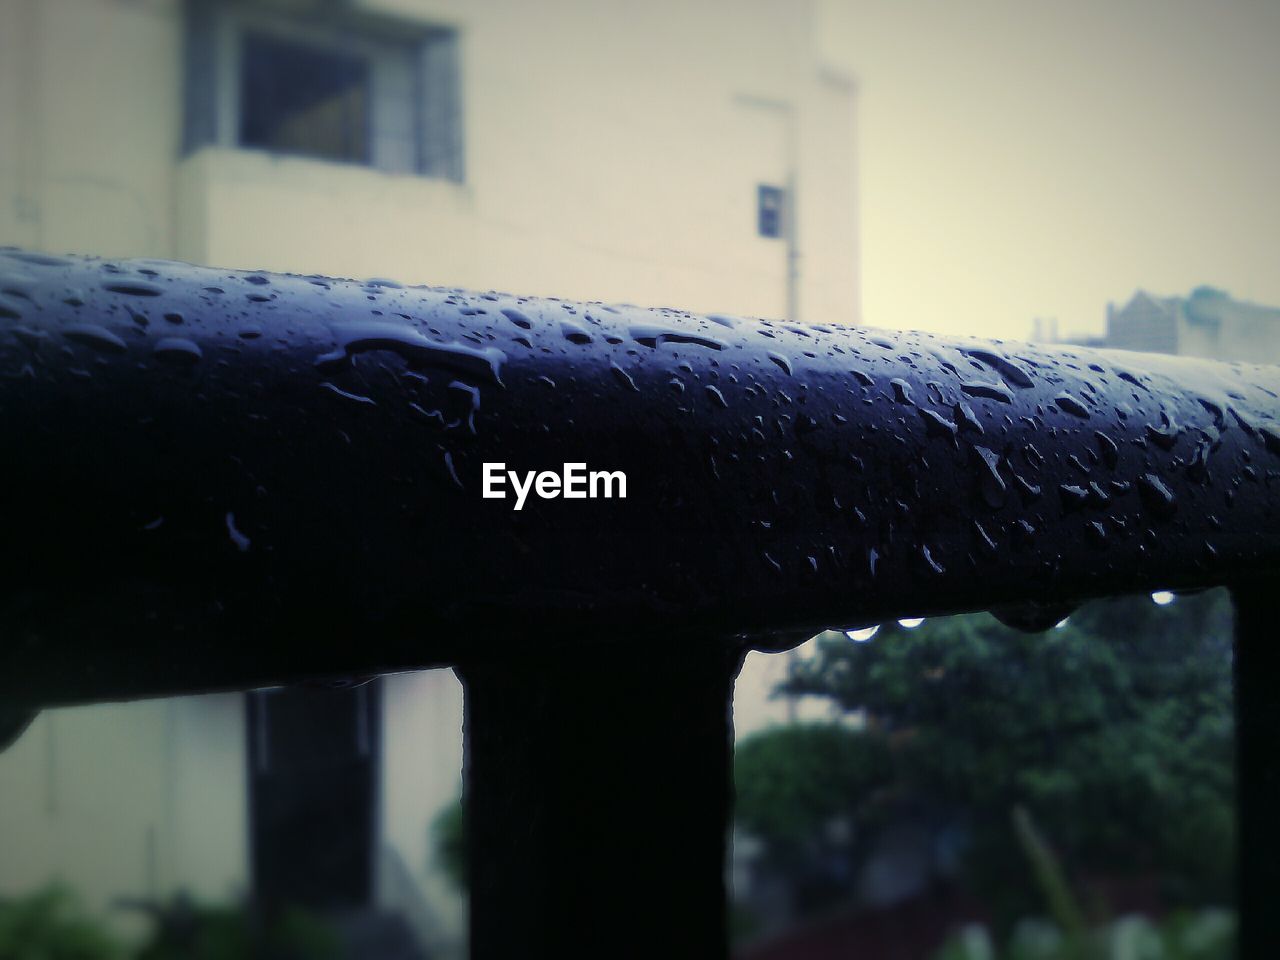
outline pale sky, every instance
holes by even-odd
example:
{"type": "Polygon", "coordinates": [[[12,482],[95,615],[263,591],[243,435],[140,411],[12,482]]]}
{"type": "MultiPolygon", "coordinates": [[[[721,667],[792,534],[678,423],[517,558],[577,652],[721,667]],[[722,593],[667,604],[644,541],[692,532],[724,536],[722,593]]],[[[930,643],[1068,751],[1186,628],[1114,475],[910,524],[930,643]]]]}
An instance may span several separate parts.
{"type": "Polygon", "coordinates": [[[826,0],[829,55],[858,76],[863,319],[872,325],[1027,339],[1033,316],[1057,317],[1061,334],[1102,332],[1107,300],[1124,302],[1138,286],[1159,294],[1185,293],[1202,282],[1224,288],[1237,297],[1280,306],[1280,0],[1129,0],[1077,2],[826,0]]]}

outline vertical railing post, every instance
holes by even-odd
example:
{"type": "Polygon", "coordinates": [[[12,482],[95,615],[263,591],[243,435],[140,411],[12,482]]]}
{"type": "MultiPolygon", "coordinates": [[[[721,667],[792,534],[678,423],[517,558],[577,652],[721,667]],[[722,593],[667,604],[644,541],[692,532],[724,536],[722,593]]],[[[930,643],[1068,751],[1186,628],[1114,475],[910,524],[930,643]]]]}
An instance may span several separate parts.
{"type": "Polygon", "coordinates": [[[1233,587],[1236,621],[1236,641],[1234,654],[1239,858],[1237,898],[1240,922],[1239,957],[1260,957],[1272,954],[1280,940],[1280,913],[1273,902],[1280,887],[1280,714],[1280,695],[1277,691],[1277,676],[1269,667],[1274,656],[1276,583],[1269,577],[1233,587]]]}
{"type": "Polygon", "coordinates": [[[731,691],[742,653],[703,640],[686,647],[638,650],[612,646],[552,652],[523,660],[477,663],[458,668],[465,684],[465,791],[468,819],[472,958],[600,956],[724,957],[727,952],[724,872],[731,793],[731,691]]]}

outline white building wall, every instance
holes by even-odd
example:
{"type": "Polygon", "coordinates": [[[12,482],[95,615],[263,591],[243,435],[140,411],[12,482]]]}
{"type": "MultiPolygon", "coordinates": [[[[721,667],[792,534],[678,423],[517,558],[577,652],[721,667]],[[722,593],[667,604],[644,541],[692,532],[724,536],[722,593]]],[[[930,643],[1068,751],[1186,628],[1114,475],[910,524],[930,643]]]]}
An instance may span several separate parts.
{"type": "Polygon", "coordinates": [[[121,900],[157,901],[184,889],[205,902],[226,903],[243,893],[247,884],[246,788],[243,752],[243,700],[238,694],[46,710],[0,758],[0,898],[26,894],[53,882],[66,883],[90,910],[108,919],[124,934],[146,930],[139,913],[121,908],[121,900]]]}
{"type": "Polygon", "coordinates": [[[820,61],[812,5],[781,0],[626,3],[549,0],[535,4],[433,0],[377,0],[363,5],[417,22],[457,26],[461,38],[466,184],[458,185],[319,161],[213,148],[182,159],[182,18],[179,0],[1,0],[0,128],[5,134],[0,154],[0,240],[49,250],[183,258],[224,266],[383,276],[412,281],[775,316],[785,311],[785,244],[755,236],[755,185],[785,182],[788,123],[742,101],[743,94],[793,104],[799,150],[802,318],[831,323],[857,320],[853,88],[820,61]]]}
{"type": "Polygon", "coordinates": [[[179,5],[173,0],[0,0],[0,37],[13,55],[0,58],[0,90],[13,91],[0,124],[9,147],[0,152],[0,240],[52,251],[89,252],[110,256],[170,256],[173,248],[173,179],[181,101],[179,5]]]}
{"type": "Polygon", "coordinates": [[[466,928],[465,901],[444,873],[436,857],[431,828],[438,814],[459,801],[462,781],[462,686],[452,670],[435,670],[386,676],[382,687],[384,699],[382,825],[383,843],[401,863],[382,867],[379,900],[390,909],[403,910],[437,949],[462,942],[466,928]],[[387,882],[390,872],[402,866],[418,887],[419,903],[407,902],[396,882],[387,882]],[[414,916],[421,904],[425,904],[425,916],[414,916]]]}
{"type": "MultiPolygon", "coordinates": [[[[799,185],[800,319],[831,324],[858,320],[854,87],[823,62],[821,21],[812,0],[540,0],[364,0],[369,10],[459,29],[466,178],[460,183],[215,146],[182,157],[182,4],[177,0],[0,0],[0,241],[48,251],[177,258],[221,266],[327,273],[776,317],[786,310],[786,244],[756,236],[756,186],[785,183],[794,150],[799,185]],[[780,101],[780,110],[751,101],[780,101]]],[[[111,897],[185,888],[222,900],[247,884],[243,710],[236,696],[50,711],[0,761],[0,893],[29,889],[40,880],[67,873],[101,910],[111,897]],[[45,783],[56,783],[62,813],[46,810],[45,783]],[[50,730],[58,751],[45,755],[50,730]]],[[[457,791],[461,698],[451,674],[393,677],[387,684],[383,835],[428,890],[444,895],[428,858],[427,822],[457,791]]],[[[742,717],[774,715],[740,699],[742,717]]],[[[768,686],[753,668],[747,688],[768,686]]]]}

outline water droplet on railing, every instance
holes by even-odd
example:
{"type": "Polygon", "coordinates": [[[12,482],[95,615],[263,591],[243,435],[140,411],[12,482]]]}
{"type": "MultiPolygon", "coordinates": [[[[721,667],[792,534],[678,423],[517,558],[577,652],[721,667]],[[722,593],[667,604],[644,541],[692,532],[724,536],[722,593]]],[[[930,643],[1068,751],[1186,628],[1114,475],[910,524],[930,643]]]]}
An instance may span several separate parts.
{"type": "Polygon", "coordinates": [[[1159,428],[1151,424],[1146,425],[1146,435],[1156,446],[1166,451],[1171,450],[1176,444],[1181,428],[1172,421],[1168,414],[1162,412],[1162,423],[1159,428]]]}
{"type": "Polygon", "coordinates": [[[1095,431],[1094,436],[1097,442],[1100,455],[1103,461],[1109,468],[1113,469],[1117,466],[1119,453],[1116,443],[1106,434],[1101,431],[1095,431]]]}
{"type": "Polygon", "coordinates": [[[27,264],[37,266],[53,267],[69,265],[72,261],[62,257],[40,253],[17,250],[5,250],[3,255],[13,260],[27,264]]]}
{"type": "Polygon", "coordinates": [[[99,325],[88,323],[78,323],[65,326],[61,331],[65,338],[91,347],[99,351],[117,353],[126,351],[126,345],[124,340],[114,333],[99,325]]]}
{"type": "Polygon", "coordinates": [[[962,402],[957,402],[953,409],[957,423],[961,431],[967,430],[981,435],[985,433],[981,423],[970,407],[962,402]]]}
{"type": "Polygon", "coordinates": [[[656,348],[666,342],[700,346],[719,351],[727,345],[723,341],[690,331],[645,324],[632,324],[629,329],[630,336],[637,342],[647,347],[656,348]]]}
{"type": "Polygon", "coordinates": [[[961,390],[968,395],[985,399],[991,399],[1006,403],[1013,403],[1013,393],[1009,388],[1002,384],[977,381],[970,381],[961,384],[961,390]]]}
{"type": "Polygon", "coordinates": [[[448,473],[453,482],[459,489],[464,489],[463,484],[458,475],[455,466],[451,452],[446,451],[443,455],[443,459],[448,473]]]}
{"type": "Polygon", "coordinates": [[[588,331],[580,325],[572,321],[566,320],[561,320],[560,323],[561,332],[565,339],[577,345],[584,345],[592,342],[592,337],[588,331]]]}
{"type": "Polygon", "coordinates": [[[159,296],[163,291],[162,287],[150,281],[135,279],[125,279],[117,278],[102,282],[103,288],[111,292],[128,295],[151,297],[159,296]]]}
{"type": "Polygon", "coordinates": [[[1033,380],[1029,373],[1018,364],[1009,358],[992,350],[983,348],[965,348],[963,352],[993,369],[1004,377],[1008,382],[1017,387],[1028,388],[1033,387],[1033,380]]]}
{"type": "Polygon", "coordinates": [[[610,364],[612,373],[619,382],[632,391],[639,392],[639,389],[630,374],[615,363],[610,364]]]}
{"type": "Polygon", "coordinates": [[[1138,478],[1137,483],[1139,492],[1145,504],[1157,517],[1168,518],[1176,512],[1177,505],[1175,496],[1156,475],[1148,473],[1138,478]]]}
{"type": "Polygon", "coordinates": [[[1089,411],[1082,402],[1071,394],[1063,391],[1054,397],[1055,402],[1061,410],[1076,417],[1084,419],[1088,419],[1090,415],[1089,411]]]}
{"type": "Polygon", "coordinates": [[[503,308],[500,312],[510,321],[518,327],[528,330],[532,328],[532,322],[528,316],[518,309],[512,308],[503,308]]]}
{"type": "Polygon", "coordinates": [[[1058,488],[1064,513],[1070,513],[1084,506],[1088,498],[1086,490],[1078,485],[1066,484],[1060,484],[1058,488]]]}
{"type": "Polygon", "coordinates": [[[190,365],[195,363],[201,359],[202,353],[201,348],[193,341],[183,338],[162,338],[154,345],[153,352],[158,358],[174,363],[190,365]]]}
{"type": "Polygon", "coordinates": [[[1023,632],[1037,633],[1062,625],[1075,609],[1075,605],[1062,603],[1045,603],[1034,601],[1025,601],[1017,603],[997,606],[990,610],[991,615],[1006,626],[1023,632]]]}
{"type": "Polygon", "coordinates": [[[242,552],[248,551],[251,545],[251,540],[237,528],[234,515],[231,511],[225,514],[225,523],[228,534],[231,540],[238,550],[242,552]]]}
{"type": "Polygon", "coordinates": [[[455,342],[440,343],[430,340],[406,326],[381,322],[338,324],[331,329],[339,345],[338,350],[317,357],[316,366],[325,371],[338,369],[348,364],[352,356],[369,351],[386,350],[394,352],[413,364],[432,365],[476,376],[500,384],[499,371],[507,356],[495,347],[476,348],[455,342]]]}
{"type": "Polygon", "coordinates": [[[21,308],[11,300],[0,295],[0,319],[10,319],[15,320],[21,318],[23,314],[21,308]]]}
{"type": "Polygon", "coordinates": [[[980,464],[979,479],[980,490],[986,503],[993,508],[997,508],[1003,505],[1007,488],[1004,480],[999,472],[1000,456],[994,452],[984,447],[975,445],[973,449],[978,458],[980,464]]]}
{"type": "Polygon", "coordinates": [[[46,331],[42,330],[35,330],[24,327],[15,327],[12,331],[17,339],[33,350],[49,339],[46,331]]]}
{"type": "Polygon", "coordinates": [[[369,397],[349,392],[342,389],[329,381],[324,381],[320,383],[320,387],[337,396],[350,401],[364,405],[376,406],[376,402],[369,397]]]}
{"type": "Polygon", "coordinates": [[[1258,425],[1257,430],[1263,440],[1265,448],[1271,453],[1276,455],[1280,455],[1280,427],[1273,423],[1269,422],[1263,422],[1258,425]]]}
{"type": "Polygon", "coordinates": [[[944,437],[955,441],[958,430],[956,424],[948,420],[933,410],[926,408],[917,408],[917,412],[924,422],[927,436],[944,437]]]}

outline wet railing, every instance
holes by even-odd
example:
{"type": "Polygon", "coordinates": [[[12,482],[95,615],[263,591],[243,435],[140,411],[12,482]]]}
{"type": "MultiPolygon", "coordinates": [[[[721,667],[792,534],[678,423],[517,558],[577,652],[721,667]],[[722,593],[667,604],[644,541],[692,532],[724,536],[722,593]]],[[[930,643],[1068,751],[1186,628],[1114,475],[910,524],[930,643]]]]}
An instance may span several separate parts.
{"type": "MultiPolygon", "coordinates": [[[[1240,607],[1241,664],[1259,662],[1265,593],[1280,561],[1280,371],[1276,368],[538,299],[514,295],[208,269],[166,262],[57,257],[0,251],[0,416],[7,511],[0,588],[0,698],[10,730],[39,707],[455,665],[467,686],[467,792],[473,849],[472,951],[482,957],[577,951],[626,952],[711,956],[724,953],[723,857],[730,788],[728,696],[744,650],[788,648],[823,628],[987,608],[1026,628],[1046,627],[1084,599],[1130,591],[1232,585],[1240,607]]],[[[1239,678],[1244,945],[1272,932],[1258,903],[1273,877],[1270,751],[1280,738],[1263,669],[1254,667],[1239,678]]]]}

